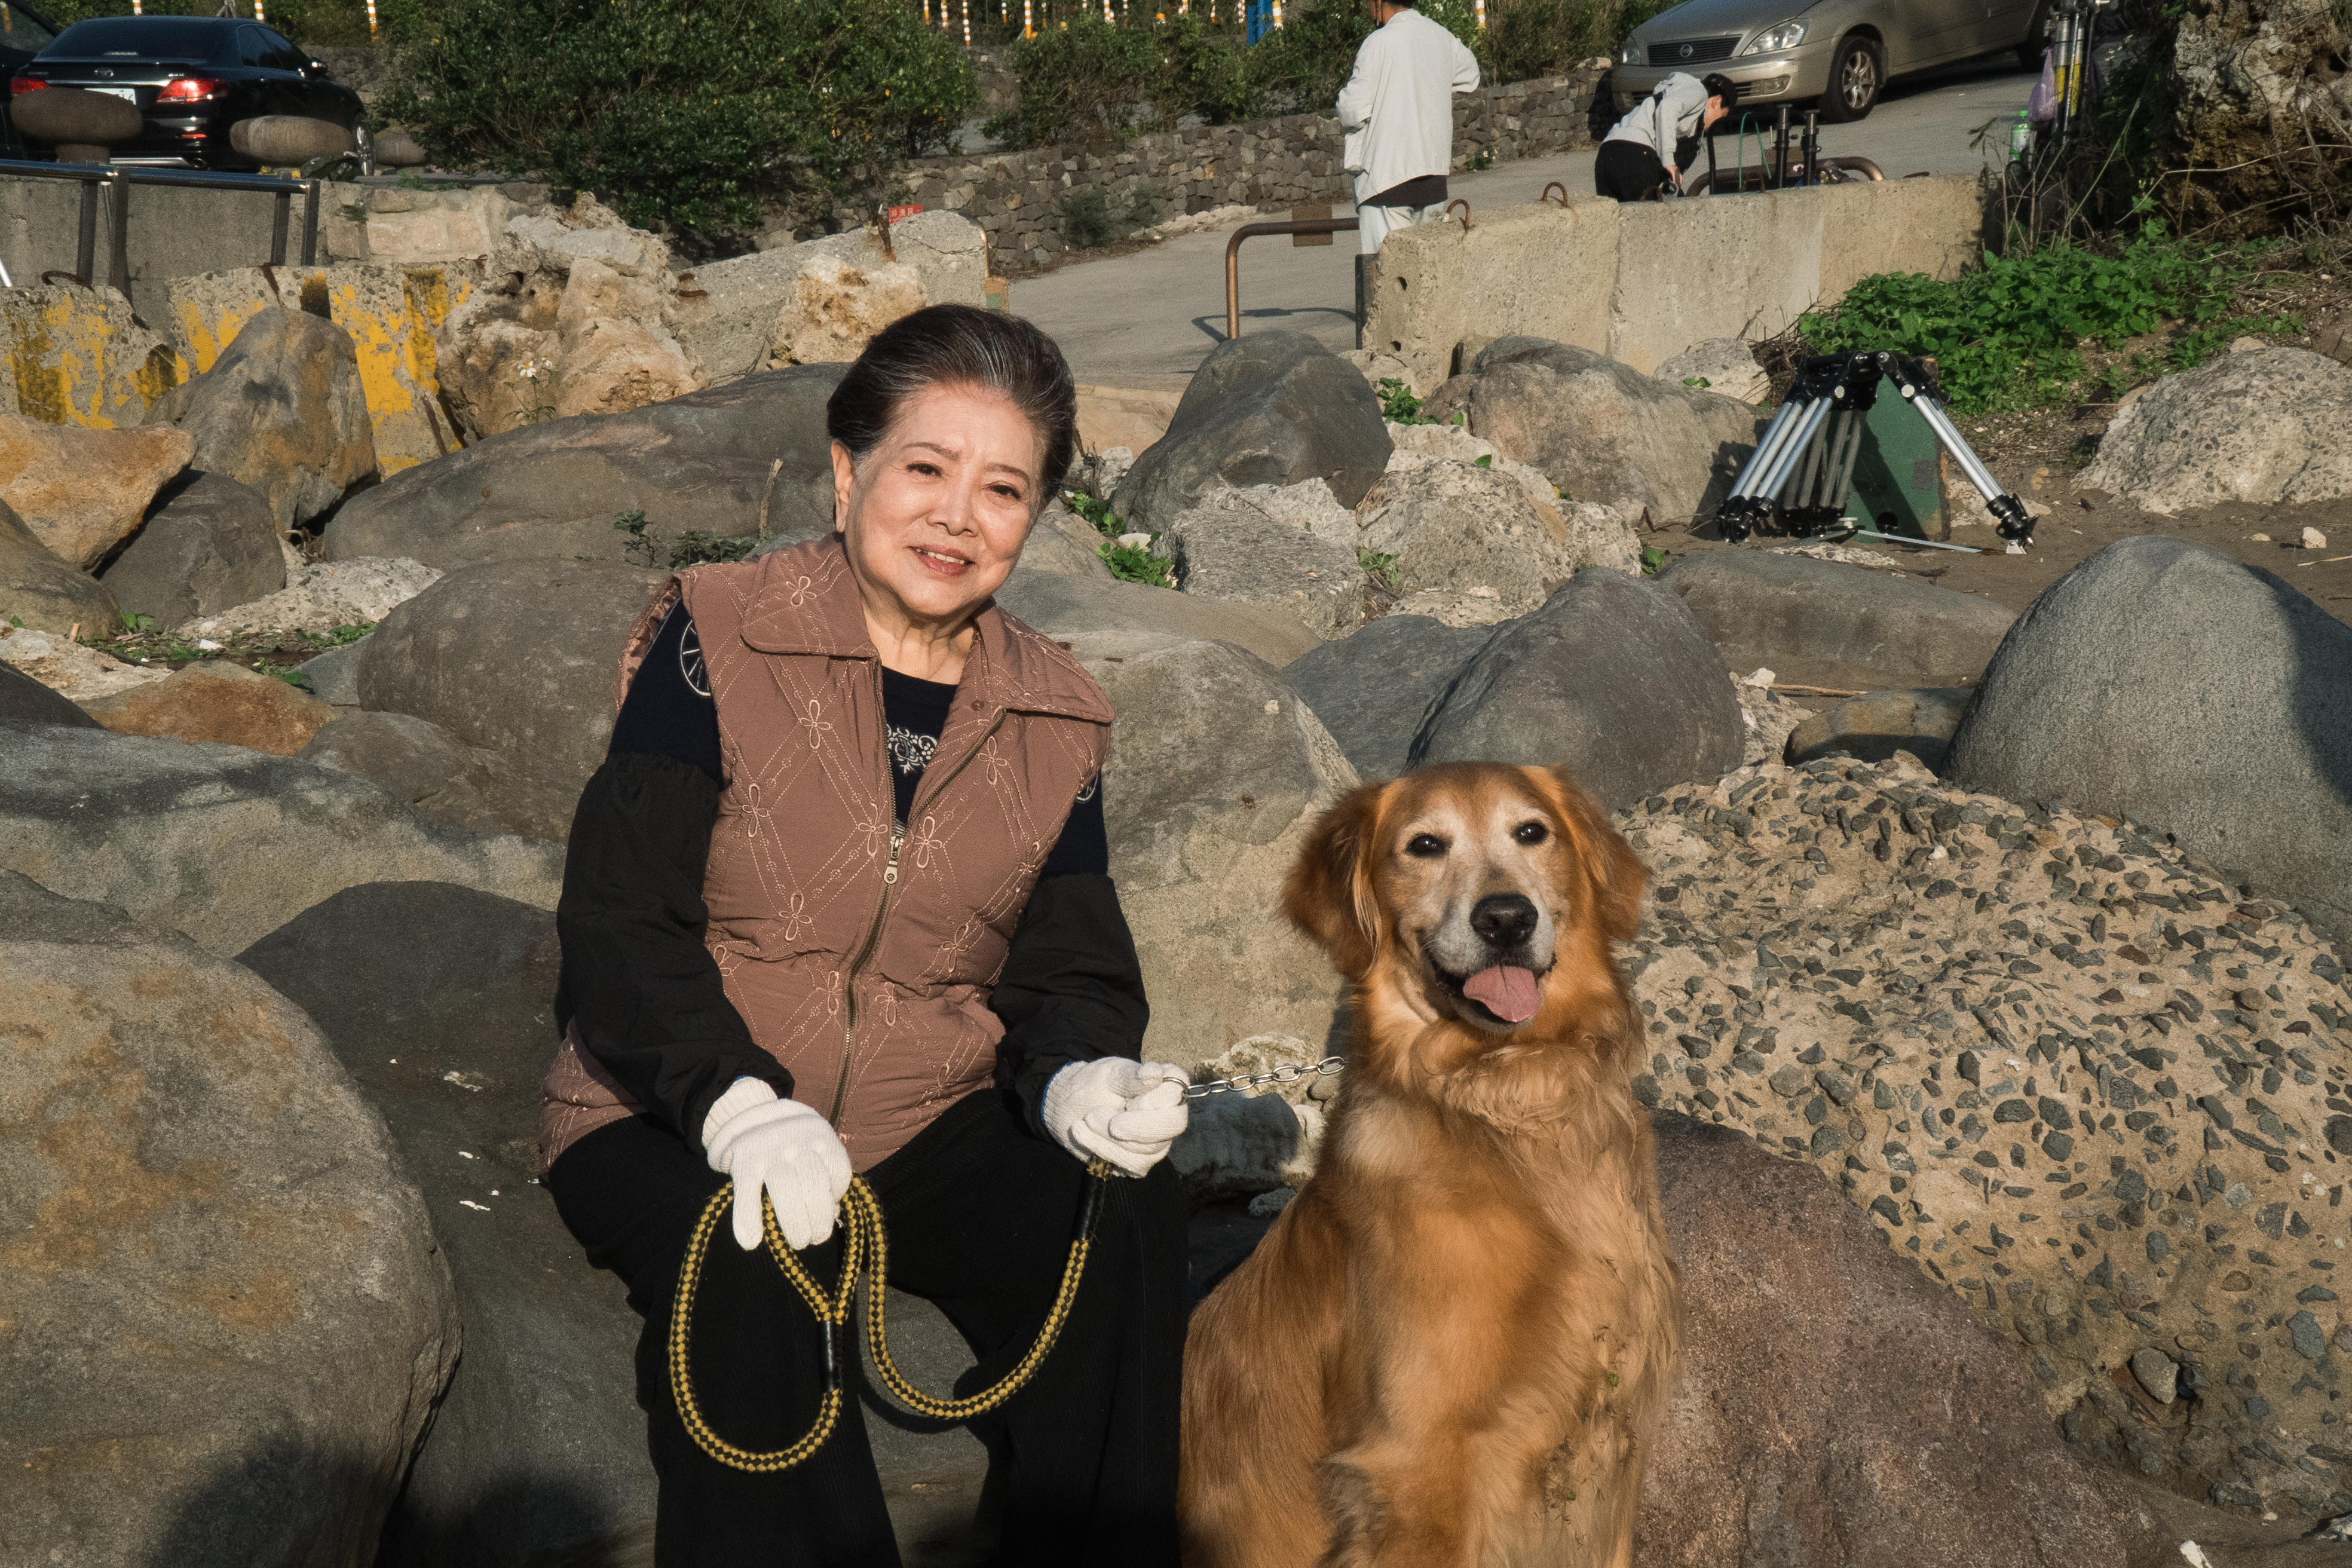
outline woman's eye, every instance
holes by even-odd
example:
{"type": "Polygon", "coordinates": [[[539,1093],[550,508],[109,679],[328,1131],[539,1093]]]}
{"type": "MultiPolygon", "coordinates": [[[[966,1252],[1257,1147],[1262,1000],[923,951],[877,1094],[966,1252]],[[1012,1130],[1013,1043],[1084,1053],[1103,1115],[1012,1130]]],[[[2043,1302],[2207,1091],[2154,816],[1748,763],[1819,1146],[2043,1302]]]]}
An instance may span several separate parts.
{"type": "Polygon", "coordinates": [[[1405,853],[1415,858],[1424,858],[1441,857],[1445,853],[1447,847],[1446,841],[1432,834],[1419,834],[1410,839],[1405,847],[1405,853]]]}
{"type": "Polygon", "coordinates": [[[1521,825],[1515,829],[1512,836],[1517,842],[1524,846],[1535,846],[1543,843],[1550,837],[1549,828],[1539,821],[1529,821],[1521,825]]]}

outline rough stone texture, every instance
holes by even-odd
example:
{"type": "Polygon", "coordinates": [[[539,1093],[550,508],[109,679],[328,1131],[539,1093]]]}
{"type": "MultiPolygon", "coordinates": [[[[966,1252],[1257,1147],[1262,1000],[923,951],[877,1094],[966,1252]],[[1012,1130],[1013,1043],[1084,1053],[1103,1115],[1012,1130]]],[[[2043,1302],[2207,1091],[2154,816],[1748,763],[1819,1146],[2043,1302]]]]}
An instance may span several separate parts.
{"type": "Polygon", "coordinates": [[[180,630],[197,637],[220,637],[238,631],[305,629],[319,633],[379,621],[394,608],[428,588],[441,577],[442,572],[411,559],[359,557],[308,565],[289,574],[288,585],[277,594],[184,624],[180,630]]]}
{"type": "Polygon", "coordinates": [[[1077,389],[1077,416],[1081,445],[1107,458],[1113,449],[1124,448],[1128,455],[1121,467],[1131,465],[1134,453],[1144,449],[1165,435],[1181,396],[1179,391],[1114,387],[1081,384],[1077,389]]]}
{"type": "Polygon", "coordinates": [[[1166,436],[1140,454],[1117,490],[1117,510],[1132,529],[1157,532],[1216,486],[1293,485],[1321,478],[1341,505],[1353,508],[1386,467],[1391,446],[1372,392],[1355,370],[1306,334],[1271,331],[1244,337],[1213,349],[1192,378],[1166,436]]]}
{"type": "Polygon", "coordinates": [[[573,261],[557,311],[554,413],[559,417],[621,413],[677,397],[695,390],[703,382],[700,367],[674,334],[675,314],[670,300],[674,286],[666,276],[657,282],[625,275],[591,257],[573,261]]]}
{"type": "Polygon", "coordinates": [[[1493,635],[1433,702],[1412,743],[1409,765],[1469,759],[1570,767],[1580,784],[1613,809],[1667,784],[1716,777],[1739,763],[1745,725],[1733,688],[1698,625],[1677,599],[1654,584],[1612,572],[1581,573],[1535,612],[1493,635]]]}
{"type": "Polygon", "coordinates": [[[298,115],[269,114],[236,121],[229,127],[232,149],[268,166],[298,167],[314,158],[341,155],[356,150],[351,131],[335,122],[298,115]]]}
{"type": "MultiPolygon", "coordinates": [[[[1278,1095],[1232,1092],[1209,1096],[1191,1102],[1187,1130],[1172,1143],[1168,1156],[1194,1206],[1260,1194],[1285,1185],[1286,1177],[1312,1170],[1311,1152],[1302,1159],[1302,1149],[1310,1144],[1309,1120],[1319,1131],[1320,1110],[1311,1105],[1294,1106],[1278,1095]]],[[[1305,1060],[1320,1055],[1308,1048],[1305,1060]]]]}
{"type": "Polygon", "coordinates": [[[2112,420],[2093,463],[2077,476],[2076,484],[2110,492],[2159,515],[2230,501],[2291,506],[2352,496],[2352,457],[2341,437],[2352,421],[2352,367],[2299,348],[2264,348],[2223,355],[2200,370],[2162,377],[2112,420]]]}
{"type": "Polygon", "coordinates": [[[140,531],[107,567],[100,577],[122,611],[152,616],[159,626],[173,626],[261,598],[286,586],[287,570],[279,535],[267,501],[253,489],[224,476],[197,472],[168,485],[140,531]]]}
{"type": "MultiPolygon", "coordinates": [[[[1645,926],[1625,958],[1651,1040],[1637,1093],[1654,1104],[1722,1124],[1830,1174],[1896,1249],[2021,1349],[2051,1419],[2078,1446],[2189,1497],[2315,1517],[2352,1512],[2335,1389],[2347,1212],[2341,1203],[2352,1146],[2352,1003],[2322,934],[2276,900],[2246,898],[2137,825],[1968,794],[1903,760],[1764,766],[1652,798],[1618,819],[1655,879],[1645,926]],[[2187,1393],[2167,1407],[2138,1394],[2126,1363],[2151,1346],[2181,1363],[2187,1393]]],[[[1827,1289],[1804,1300],[1806,1311],[1841,1300],[1827,1289]]]]}
{"type": "Polygon", "coordinates": [[[290,685],[225,659],[190,663],[163,680],[141,685],[85,703],[86,711],[104,728],[119,734],[165,737],[189,742],[212,742],[244,747],[284,757],[301,751],[333,715],[332,708],[290,685]]]}
{"type": "Polygon", "coordinates": [[[1864,762],[1888,762],[1897,750],[1909,752],[1931,770],[1942,769],[1952,736],[1975,693],[1970,688],[1935,688],[1920,689],[1876,692],[1846,700],[1804,719],[1787,737],[1786,758],[1801,763],[1832,750],[1842,750],[1864,762]]]}
{"type": "Polygon", "coordinates": [[[1639,546],[1630,530],[1617,524],[1595,537],[1581,526],[1575,534],[1556,507],[1546,519],[1513,478],[1448,458],[1401,453],[1359,507],[1361,548],[1397,557],[1396,585],[1404,594],[1431,590],[1462,592],[1475,587],[1492,587],[1507,614],[1531,611],[1584,565],[1639,570],[1639,546]]]}
{"type": "Polygon", "coordinates": [[[453,573],[384,618],[360,661],[359,688],[364,708],[415,715],[498,757],[495,804],[508,820],[529,825],[532,837],[564,838],[581,791],[604,755],[612,727],[616,671],[622,641],[667,574],[600,562],[523,561],[473,567],[453,573]]]}
{"type": "Polygon", "coordinates": [[[1771,671],[1764,670],[1765,680],[1756,680],[1756,671],[1735,679],[1735,691],[1740,704],[1748,740],[1742,762],[1748,764],[1782,759],[1790,736],[1811,716],[1796,703],[1769,690],[1771,671]]]}
{"type": "Polygon", "coordinates": [[[1507,456],[1541,470],[1570,500],[1603,504],[1629,517],[1645,509],[1654,522],[1683,521],[1721,501],[1757,440],[1758,412],[1737,399],[1659,382],[1592,351],[1539,339],[1514,337],[1498,340],[1478,353],[1471,374],[1451,379],[1432,396],[1423,413],[1445,421],[1466,413],[1469,429],[1507,456]]]}
{"type": "Polygon", "coordinates": [[[0,752],[0,868],[20,872],[68,897],[116,903],[136,917],[183,931],[209,951],[231,954],[341,888],[381,879],[451,881],[552,909],[560,885],[562,847],[468,834],[423,820],[368,782],[300,761],[244,750],[51,726],[17,731],[0,752]]]}
{"type": "Polygon", "coordinates": [[[368,779],[424,816],[478,834],[531,833],[537,824],[511,819],[500,813],[496,756],[481,749],[466,745],[438,726],[406,714],[361,710],[343,712],[320,728],[298,754],[305,761],[368,779]]]}
{"type": "Polygon", "coordinates": [[[20,620],[25,627],[68,635],[78,626],[93,632],[117,624],[121,608],[110,589],[59,558],[5,501],[0,501],[0,625],[20,620]]]}
{"type": "Polygon", "coordinates": [[[79,706],[7,663],[0,662],[0,725],[51,724],[84,728],[97,728],[97,723],[79,706]]]}
{"type": "Polygon", "coordinates": [[[1069,636],[1072,651],[1103,687],[1118,715],[1104,795],[1113,876],[1135,938],[1153,1009],[1144,1054],[1190,1069],[1242,1039],[1270,1030],[1319,1042],[1328,1037],[1340,983],[1323,953],[1293,931],[1276,910],[1280,883],[1319,813],[1359,781],[1339,747],[1276,669],[1235,647],[1141,632],[1107,631],[1069,636]]]}
{"type": "Polygon", "coordinates": [[[184,432],[147,428],[122,431],[50,423],[21,416],[0,416],[0,498],[47,548],[70,566],[86,571],[96,566],[138,529],[156,494],[191,463],[196,447],[184,432]]]}
{"type": "Polygon", "coordinates": [[[1452,627],[1486,627],[1513,618],[1492,588],[1475,587],[1467,591],[1427,590],[1405,595],[1390,607],[1390,615],[1430,618],[1452,627]]]}
{"type": "Polygon", "coordinates": [[[1661,362],[1654,377],[1670,385],[1684,385],[1694,380],[1705,382],[1704,389],[1752,405],[1762,403],[1769,389],[1769,378],[1755,359],[1747,341],[1736,338],[1708,340],[1661,362]]]}
{"type": "Polygon", "coordinates": [[[1330,542],[1256,504],[1261,490],[1210,490],[1195,507],[1170,518],[1152,543],[1152,553],[1172,563],[1175,585],[1186,595],[1213,600],[1253,605],[1293,616],[1319,638],[1343,637],[1363,624],[1368,579],[1351,545],[1330,542]]]}
{"type": "Polygon", "coordinates": [[[1644,1473],[1636,1559],[1647,1568],[1757,1568],[1837,1563],[1846,1568],[1976,1568],[1990,1563],[2150,1568],[2181,1560],[2156,1513],[2134,1500],[2126,1483],[2070,1451],[2035,1409],[2033,1383],[2015,1349],[1969,1321],[1966,1309],[1881,1245],[1869,1222],[1813,1172],[1771,1158],[1735,1133],[1673,1114],[1656,1116],[1661,1208],[1680,1264],[1685,1318],[1681,1380],[1644,1473]]]}
{"type": "Polygon", "coordinates": [[[2015,616],[1993,602],[1913,580],[1763,549],[1711,552],[1677,561],[1656,579],[1687,605],[1732,670],[1768,665],[1785,680],[1846,689],[1958,685],[1982,671],[2015,616]]]}
{"type": "MultiPolygon", "coordinates": [[[[1070,510],[1057,496],[1047,503],[1030,532],[1020,554],[1021,563],[1029,570],[1109,581],[1115,580],[1108,565],[1098,553],[1106,540],[1095,527],[1070,510]]],[[[765,547],[753,554],[771,553],[765,547]]],[[[772,548],[785,548],[781,541],[772,548]]]]}
{"type": "Polygon", "coordinates": [[[2352,86],[2341,66],[2348,48],[2345,16],[2324,0],[2266,0],[2262,4],[2186,16],[2174,40],[2164,91],[2172,110],[2158,199],[2189,230],[2231,237],[2291,232],[2328,209],[2347,174],[2345,128],[2352,122],[2352,86]]]}
{"type": "Polygon", "coordinates": [[[1231,643],[1279,668],[1321,643],[1294,615],[1263,606],[1212,600],[1139,584],[1095,580],[1023,566],[1017,569],[995,597],[1001,608],[1047,636],[1066,639],[1084,633],[1132,631],[1231,643]]]}
{"type": "Polygon", "coordinates": [[[78,704],[168,677],[169,670],[130,665],[57,634],[0,624],[0,660],[78,704]]]}
{"type": "Polygon", "coordinates": [[[628,276],[659,279],[672,272],[672,258],[666,242],[652,233],[631,226],[591,194],[578,193],[568,208],[533,213],[514,211],[510,205],[505,225],[506,234],[563,259],[565,266],[586,258],[628,276]]]}
{"type": "Polygon", "coordinates": [[[793,277],[772,330],[765,363],[786,364],[846,363],[856,360],[876,332],[927,304],[919,276],[907,264],[854,265],[834,254],[813,255],[793,277]]]}
{"type": "Polygon", "coordinates": [[[1977,702],[1951,742],[1950,774],[1969,786],[2024,802],[2067,798],[2085,810],[2132,817],[2236,873],[2277,889],[2345,939],[2352,939],[2352,632],[2291,584],[2207,548],[2156,534],[2110,544],[2042,594],[2012,630],[1985,674],[1977,702]]]}
{"type": "Polygon", "coordinates": [[[381,1113],[423,1195],[446,1257],[466,1334],[465,1354],[388,1525],[380,1564],[510,1563],[603,1541],[652,1514],[654,1479],[635,1401],[634,1347],[640,1325],[617,1280],[587,1264],[535,1175],[540,1085],[554,1047],[553,999],[561,954],[551,913],[467,888],[404,881],[348,888],[256,942],[237,960],[306,1010],[367,1101],[381,1113]]]}
{"type": "Polygon", "coordinates": [[[210,369],[170,392],[149,412],[148,426],[174,427],[194,439],[195,467],[247,485],[263,497],[280,532],[291,531],[331,509],[357,484],[377,472],[373,430],[353,342],[341,327],[303,310],[262,310],[247,321],[210,369]]]}
{"type": "Polygon", "coordinates": [[[329,561],[374,555],[407,556],[445,570],[487,562],[535,557],[625,561],[628,537],[613,527],[617,512],[642,509],[648,516],[647,542],[665,552],[686,530],[738,537],[755,535],[764,498],[771,533],[798,542],[832,530],[832,479],[824,408],[843,371],[818,365],[745,376],[726,384],[628,413],[548,421],[490,437],[449,457],[398,475],[346,503],[328,526],[324,542],[329,561]]]}
{"type": "Polygon", "coordinates": [[[154,399],[186,376],[187,369],[169,342],[139,320],[126,297],[110,288],[84,289],[73,283],[41,284],[21,277],[14,289],[0,290],[0,350],[8,359],[11,374],[0,379],[0,414],[26,416],[45,425],[101,427],[136,426],[154,399]]]}
{"type": "Polygon", "coordinates": [[[1491,635],[1483,627],[1458,628],[1424,616],[1391,613],[1346,639],[1312,649],[1286,668],[1283,673],[1360,774],[1367,779],[1395,777],[1407,771],[1408,752],[1428,706],[1491,635]]]}
{"type": "Polygon", "coordinates": [[[356,707],[360,700],[358,690],[358,662],[362,656],[367,636],[321,654],[295,667],[295,672],[304,678],[312,694],[320,700],[337,707],[356,707]]]}
{"type": "Polygon", "coordinates": [[[11,1047],[0,1057],[0,1265],[7,1274],[9,1352],[0,1387],[11,1417],[0,1426],[0,1554],[14,1562],[161,1563],[217,1568],[366,1562],[418,1437],[459,1353],[459,1331],[448,1277],[423,1204],[383,1130],[299,1010],[248,973],[174,933],[0,872],[0,1005],[11,1047]]]}

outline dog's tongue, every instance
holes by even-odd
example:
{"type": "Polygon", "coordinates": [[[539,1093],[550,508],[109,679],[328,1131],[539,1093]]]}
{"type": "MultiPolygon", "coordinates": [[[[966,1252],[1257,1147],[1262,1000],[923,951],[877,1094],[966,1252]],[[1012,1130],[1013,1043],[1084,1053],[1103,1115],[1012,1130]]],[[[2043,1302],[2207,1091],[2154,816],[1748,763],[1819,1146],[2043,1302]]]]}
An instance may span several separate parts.
{"type": "Polygon", "coordinates": [[[1539,1004],[1536,978],[1528,969],[1514,966],[1494,966],[1473,975],[1464,985],[1464,994],[1509,1023],[1522,1023],[1534,1016],[1539,1004]]]}

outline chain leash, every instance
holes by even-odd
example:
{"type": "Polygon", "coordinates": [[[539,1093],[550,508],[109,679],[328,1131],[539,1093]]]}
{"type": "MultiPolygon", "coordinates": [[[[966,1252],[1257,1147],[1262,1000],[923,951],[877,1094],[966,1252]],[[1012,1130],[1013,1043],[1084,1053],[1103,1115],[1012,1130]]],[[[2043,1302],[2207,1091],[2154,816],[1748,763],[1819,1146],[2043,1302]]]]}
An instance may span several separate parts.
{"type": "Polygon", "coordinates": [[[765,1247],[808,1304],[823,1331],[825,1389],[816,1418],[803,1436],[783,1448],[764,1452],[743,1449],[720,1437],[700,1412],[690,1370],[691,1311],[710,1240],[732,1203],[733,1183],[723,1184],[699,1217],[681,1267],[670,1321],[667,1350],[672,1393],[683,1424],[698,1447],[719,1463],[748,1473],[776,1473],[801,1464],[826,1442],[838,1422],[843,1399],[842,1336],[852,1314],[858,1278],[871,1265],[866,1306],[866,1342],[884,1385],[920,1415],[960,1421],[1003,1405],[1034,1375],[1055,1342],[1073,1306],[1097,1223],[1105,1184],[1115,1172],[1107,1161],[1091,1162],[1077,1228],[1054,1305],[1026,1356],[992,1388],[961,1399],[942,1399],[921,1393],[897,1368],[887,1350],[885,1319],[887,1244],[881,1205],[864,1178],[854,1177],[842,1201],[843,1263],[837,1288],[828,1297],[784,1240],[767,1194],[761,1194],[765,1247]]]}
{"type": "Polygon", "coordinates": [[[1270,1084],[1285,1085],[1308,1078],[1335,1076],[1345,1068],[1345,1058],[1335,1054],[1312,1063],[1284,1064],[1262,1073],[1236,1075],[1231,1078],[1188,1085],[1183,1097],[1188,1100],[1201,1099],[1214,1094],[1241,1091],[1270,1084]]]}

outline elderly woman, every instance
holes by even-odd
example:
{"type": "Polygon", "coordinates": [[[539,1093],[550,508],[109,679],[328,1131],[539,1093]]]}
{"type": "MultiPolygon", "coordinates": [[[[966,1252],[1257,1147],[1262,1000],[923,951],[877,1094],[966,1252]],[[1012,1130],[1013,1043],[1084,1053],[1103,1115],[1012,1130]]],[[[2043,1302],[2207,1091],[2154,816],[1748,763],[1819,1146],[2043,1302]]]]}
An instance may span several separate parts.
{"type": "Polygon", "coordinates": [[[1062,354],[1041,331],[1007,315],[940,305],[878,333],[829,400],[837,532],[755,561],[685,571],[659,594],[627,642],[611,752],[578,807],[560,909],[564,1041],[545,1086],[546,1183],[589,1258],[622,1277],[645,1325],[635,1364],[659,1485],[658,1564],[897,1564],[892,1528],[855,1397],[829,1438],[793,1468],[753,1474],[714,1459],[687,1427],[672,1394],[665,1345],[688,1238],[723,1181],[734,1182],[731,1236],[709,1248],[691,1319],[691,1363],[702,1416],[726,1444],[761,1452],[787,1447],[812,1426],[826,1387],[824,1331],[761,1242],[761,1195],[816,1281],[830,1289],[842,1264],[835,1209],[856,1171],[886,1215],[889,1284],[937,1302],[979,1357],[961,1391],[992,1385],[1034,1342],[1059,1287],[1090,1160],[1115,1165],[1075,1304],[1039,1371],[1012,1400],[970,1425],[988,1447],[1007,1563],[1171,1564],[1184,1305],[1184,1205],[1162,1156],[1185,1121],[1180,1072],[1137,1059],[1148,1014],[1134,948],[1108,876],[1100,779],[1113,715],[1100,689],[1067,653],[992,604],[1075,454],[1075,386],[1062,354]]]}

